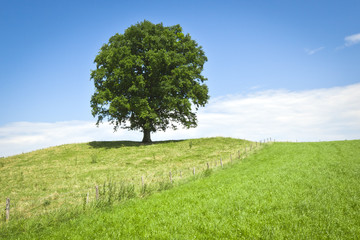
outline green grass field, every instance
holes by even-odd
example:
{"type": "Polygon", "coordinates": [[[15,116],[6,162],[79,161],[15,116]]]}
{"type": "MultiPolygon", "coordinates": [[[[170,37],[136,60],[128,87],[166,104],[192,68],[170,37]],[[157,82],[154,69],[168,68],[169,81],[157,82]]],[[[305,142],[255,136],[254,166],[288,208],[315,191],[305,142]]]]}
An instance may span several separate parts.
{"type": "MultiPolygon", "coordinates": [[[[352,141],[309,143],[277,143],[266,145],[263,149],[221,169],[205,172],[199,177],[162,192],[156,192],[144,198],[135,198],[106,207],[89,207],[84,210],[77,209],[71,217],[59,214],[53,217],[35,217],[24,221],[9,223],[0,230],[0,238],[39,239],[360,239],[360,140],[352,141]]],[[[217,139],[222,141],[227,139],[217,139]]]]}

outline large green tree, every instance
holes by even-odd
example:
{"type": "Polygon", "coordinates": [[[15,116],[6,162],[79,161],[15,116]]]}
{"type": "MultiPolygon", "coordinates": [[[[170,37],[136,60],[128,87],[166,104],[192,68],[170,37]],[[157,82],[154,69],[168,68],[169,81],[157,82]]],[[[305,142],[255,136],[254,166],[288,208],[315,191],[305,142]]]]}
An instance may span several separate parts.
{"type": "Polygon", "coordinates": [[[162,24],[154,24],[146,20],[129,27],[123,34],[116,34],[110,38],[108,43],[103,45],[95,59],[96,69],[91,71],[91,78],[94,82],[95,91],[91,99],[92,115],[97,117],[97,125],[107,118],[110,123],[114,125],[114,132],[120,127],[131,130],[140,130],[144,133],[143,142],[151,142],[150,134],[159,130],[165,131],[169,127],[176,129],[179,124],[187,128],[196,127],[197,123],[196,110],[208,102],[208,88],[204,83],[207,79],[201,74],[203,66],[207,59],[201,47],[193,40],[189,34],[184,35],[180,25],[176,25],[167,27],[162,24]]]}

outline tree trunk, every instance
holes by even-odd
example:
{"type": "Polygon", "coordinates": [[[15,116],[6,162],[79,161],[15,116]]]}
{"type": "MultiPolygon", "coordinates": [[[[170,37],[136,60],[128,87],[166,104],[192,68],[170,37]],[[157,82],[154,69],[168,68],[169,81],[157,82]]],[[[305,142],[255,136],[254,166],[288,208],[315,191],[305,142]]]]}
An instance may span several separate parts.
{"type": "Polygon", "coordinates": [[[153,142],[151,140],[150,132],[151,134],[150,130],[146,129],[143,129],[143,132],[144,134],[142,142],[145,143],[149,143],[153,142]]]}

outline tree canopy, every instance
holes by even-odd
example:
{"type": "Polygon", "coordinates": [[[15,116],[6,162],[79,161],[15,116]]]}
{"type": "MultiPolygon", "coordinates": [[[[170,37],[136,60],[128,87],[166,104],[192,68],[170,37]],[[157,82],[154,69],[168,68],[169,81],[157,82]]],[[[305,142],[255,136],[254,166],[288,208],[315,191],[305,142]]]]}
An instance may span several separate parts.
{"type": "Polygon", "coordinates": [[[108,43],[103,45],[95,59],[96,69],[91,71],[91,78],[94,82],[95,92],[91,98],[92,115],[97,117],[97,126],[106,118],[113,125],[115,132],[119,127],[131,130],[141,130],[144,134],[143,142],[151,142],[150,133],[160,130],[165,131],[168,127],[176,129],[179,124],[187,128],[196,127],[197,121],[196,112],[200,106],[205,106],[209,98],[208,93],[208,88],[204,83],[207,79],[201,74],[203,66],[207,59],[203,50],[189,34],[184,34],[180,25],[176,25],[167,27],[162,24],[154,24],[146,20],[128,27],[123,34],[116,34],[110,38],[108,43]]]}

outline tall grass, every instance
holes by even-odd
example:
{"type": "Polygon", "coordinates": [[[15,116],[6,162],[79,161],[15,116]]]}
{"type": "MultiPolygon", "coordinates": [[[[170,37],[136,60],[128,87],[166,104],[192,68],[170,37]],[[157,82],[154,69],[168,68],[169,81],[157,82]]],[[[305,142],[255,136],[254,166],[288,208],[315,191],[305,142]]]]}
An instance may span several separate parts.
{"type": "MultiPolygon", "coordinates": [[[[84,202],[84,195],[89,194],[89,201],[95,201],[95,186],[99,185],[101,191],[111,190],[110,186],[119,191],[121,184],[131,185],[138,196],[144,196],[158,188],[169,188],[165,183],[169,177],[169,171],[171,171],[175,182],[191,177],[193,166],[199,171],[205,168],[206,162],[218,161],[222,157],[228,159],[231,152],[235,154],[237,150],[242,150],[252,142],[243,140],[226,138],[208,138],[179,141],[172,141],[156,142],[150,145],[146,145],[136,142],[97,142],[63,145],[6,158],[0,159],[0,179],[2,187],[0,189],[0,206],[5,203],[7,197],[11,198],[11,216],[12,220],[27,218],[68,207],[80,205],[84,202]],[[141,176],[146,184],[146,189],[141,189],[141,176]]],[[[0,220],[0,224],[4,221],[0,220]]]]}

